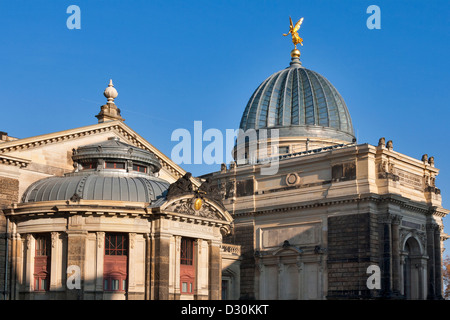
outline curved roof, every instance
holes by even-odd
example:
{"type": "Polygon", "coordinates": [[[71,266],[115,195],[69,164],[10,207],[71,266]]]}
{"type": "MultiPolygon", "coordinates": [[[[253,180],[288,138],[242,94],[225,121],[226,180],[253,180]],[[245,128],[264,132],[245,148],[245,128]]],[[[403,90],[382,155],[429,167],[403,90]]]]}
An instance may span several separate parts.
{"type": "Polygon", "coordinates": [[[240,129],[245,131],[249,129],[257,129],[280,128],[280,136],[315,136],[327,138],[335,138],[351,142],[354,138],[354,132],[351,119],[346,105],[342,97],[336,89],[326,78],[314,71],[304,68],[299,61],[293,58],[290,67],[275,73],[262,82],[252,95],[241,118],[240,129]]]}
{"type": "Polygon", "coordinates": [[[107,140],[99,143],[82,146],[75,150],[72,157],[74,161],[82,164],[90,161],[94,159],[101,159],[105,160],[112,159],[119,159],[130,160],[139,163],[149,165],[151,173],[157,172],[161,169],[161,164],[155,155],[151,152],[120,141],[120,139],[116,137],[112,137],[107,140]]]}
{"type": "Polygon", "coordinates": [[[122,142],[116,136],[105,141],[80,147],[73,151],[73,157],[75,172],[69,173],[62,177],[51,177],[37,181],[27,188],[22,198],[22,203],[47,201],[68,200],[75,198],[80,198],[86,200],[101,200],[143,202],[152,202],[165,197],[170,184],[169,182],[156,177],[155,173],[162,167],[153,153],[122,142]]]}
{"type": "Polygon", "coordinates": [[[85,200],[108,200],[121,201],[144,202],[151,202],[165,196],[170,183],[166,181],[152,177],[134,176],[110,176],[93,173],[88,174],[60,177],[52,177],[37,181],[30,186],[25,192],[22,198],[22,203],[33,202],[63,200],[69,200],[72,196],[76,195],[85,200]]]}

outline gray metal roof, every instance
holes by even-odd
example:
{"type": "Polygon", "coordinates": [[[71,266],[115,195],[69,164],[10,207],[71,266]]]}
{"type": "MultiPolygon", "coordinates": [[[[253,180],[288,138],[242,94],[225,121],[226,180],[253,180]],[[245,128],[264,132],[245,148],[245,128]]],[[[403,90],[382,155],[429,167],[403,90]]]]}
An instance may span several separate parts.
{"type": "Polygon", "coordinates": [[[156,156],[151,152],[120,141],[120,139],[116,137],[110,137],[108,140],[88,145],[78,147],[74,152],[72,157],[74,161],[82,164],[90,161],[93,159],[101,159],[105,160],[114,159],[121,159],[130,160],[137,163],[141,163],[147,165],[152,173],[160,171],[161,165],[156,156]]]}
{"type": "Polygon", "coordinates": [[[145,202],[151,202],[164,197],[169,186],[169,182],[154,177],[134,176],[112,176],[95,173],[90,174],[81,174],[72,176],[58,177],[52,177],[37,181],[26,190],[22,198],[22,203],[33,202],[63,200],[68,200],[75,194],[85,200],[111,200],[122,201],[145,202]]]}
{"type": "Polygon", "coordinates": [[[343,98],[331,83],[324,77],[316,72],[305,68],[298,62],[292,61],[290,67],[273,74],[260,84],[249,100],[241,119],[240,128],[245,131],[249,129],[280,128],[280,136],[294,135],[299,136],[319,136],[324,134],[323,138],[336,138],[352,142],[354,136],[354,132],[349,112],[343,98]],[[317,130],[322,127],[326,130],[317,130]]]}
{"type": "Polygon", "coordinates": [[[122,142],[116,137],[112,137],[105,141],[80,147],[73,151],[73,156],[75,171],[62,177],[52,177],[40,180],[30,185],[23,195],[22,203],[47,201],[70,200],[73,196],[86,200],[102,200],[144,202],[150,203],[160,199],[164,199],[171,183],[156,177],[155,173],[160,170],[161,166],[155,155],[150,152],[122,142]],[[142,171],[135,170],[134,165],[146,168],[142,171]],[[112,167],[107,166],[108,163],[114,163],[112,167]],[[91,162],[92,166],[83,167],[91,162]],[[116,167],[117,163],[121,165],[116,167]]]}

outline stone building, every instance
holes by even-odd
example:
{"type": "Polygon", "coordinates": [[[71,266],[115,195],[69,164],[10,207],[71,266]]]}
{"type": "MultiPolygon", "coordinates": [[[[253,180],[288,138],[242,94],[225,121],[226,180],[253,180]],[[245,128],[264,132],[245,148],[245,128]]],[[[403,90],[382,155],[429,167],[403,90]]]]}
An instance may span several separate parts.
{"type": "Polygon", "coordinates": [[[241,118],[240,131],[234,151],[235,162],[222,166],[220,171],[196,178],[185,171],[124,123],[122,116],[114,101],[118,94],[111,81],[104,94],[108,101],[97,114],[98,124],[22,139],[13,138],[0,131],[0,299],[336,299],[373,299],[377,298],[440,299],[442,292],[442,242],[449,237],[443,232],[442,218],[450,211],[441,206],[441,194],[435,183],[439,171],[434,165],[434,158],[425,155],[419,160],[395,151],[393,141],[381,138],[376,145],[356,142],[350,115],[344,100],[334,86],[323,76],[302,66],[299,50],[292,50],[290,65],[264,80],[252,95],[241,118]]]}
{"type": "Polygon", "coordinates": [[[223,165],[221,170],[204,176],[212,179],[222,192],[224,205],[234,218],[234,230],[225,242],[241,246],[240,281],[241,298],[254,299],[350,299],[373,298],[440,299],[442,295],[442,242],[449,237],[443,231],[442,218],[450,211],[441,207],[441,193],[434,183],[439,171],[434,165],[434,158],[424,155],[422,159],[415,159],[395,151],[392,140],[380,139],[377,145],[356,142],[350,116],[344,100],[333,85],[323,76],[302,66],[299,50],[292,50],[290,66],[265,79],[253,93],[243,113],[240,124],[241,132],[235,147],[235,162],[228,166],[223,165]],[[267,174],[271,166],[275,171],[267,174]]]}
{"type": "Polygon", "coordinates": [[[97,116],[99,124],[23,139],[10,138],[3,132],[0,147],[0,203],[2,211],[0,216],[1,238],[0,249],[0,285],[3,299],[220,299],[221,295],[221,265],[235,263],[239,258],[234,245],[222,246],[222,237],[230,232],[233,219],[220,202],[209,192],[208,185],[192,177],[135,132],[125,125],[114,100],[118,95],[111,82],[104,94],[108,100],[97,116]]]}

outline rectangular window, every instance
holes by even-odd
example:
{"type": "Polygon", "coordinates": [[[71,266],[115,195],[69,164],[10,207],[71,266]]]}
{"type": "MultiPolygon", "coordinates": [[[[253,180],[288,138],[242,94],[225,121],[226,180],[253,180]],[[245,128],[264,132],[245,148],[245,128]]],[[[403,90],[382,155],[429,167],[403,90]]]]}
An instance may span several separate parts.
{"type": "Polygon", "coordinates": [[[126,236],[125,235],[117,234],[109,234],[105,236],[105,255],[127,255],[127,249],[128,245],[126,236]]]}
{"type": "Polygon", "coordinates": [[[148,167],[144,166],[133,164],[133,171],[141,172],[145,173],[147,172],[147,168],[148,167]]]}
{"type": "Polygon", "coordinates": [[[181,293],[186,294],[194,294],[195,287],[196,271],[196,267],[194,263],[195,259],[194,250],[194,239],[188,238],[181,238],[180,249],[180,273],[181,293]]]}
{"type": "Polygon", "coordinates": [[[88,169],[93,169],[97,168],[97,162],[91,162],[83,164],[83,170],[88,169]]]}
{"type": "Polygon", "coordinates": [[[107,233],[105,236],[105,244],[104,267],[103,273],[104,281],[104,291],[126,291],[128,256],[128,239],[127,235],[118,233],[107,233]]]}
{"type": "Polygon", "coordinates": [[[105,168],[110,169],[125,169],[125,163],[123,162],[112,162],[109,161],[105,162],[105,168]]]}
{"type": "Polygon", "coordinates": [[[193,263],[193,246],[194,242],[193,239],[186,238],[182,238],[181,243],[181,250],[180,263],[184,265],[192,265],[193,263]]]}
{"type": "Polygon", "coordinates": [[[35,236],[35,246],[34,269],[34,291],[48,291],[48,284],[50,280],[50,261],[51,249],[50,238],[49,234],[40,234],[35,236]]]}

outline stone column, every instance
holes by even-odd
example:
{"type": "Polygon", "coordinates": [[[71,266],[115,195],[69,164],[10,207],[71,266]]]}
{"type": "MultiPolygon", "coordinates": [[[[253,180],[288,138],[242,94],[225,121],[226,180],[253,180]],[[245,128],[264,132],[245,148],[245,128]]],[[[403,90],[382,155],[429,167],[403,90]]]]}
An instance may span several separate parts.
{"type": "Polygon", "coordinates": [[[208,246],[208,242],[202,239],[197,239],[195,242],[195,249],[194,249],[196,260],[196,277],[195,290],[197,299],[208,299],[208,277],[209,279],[208,272],[209,264],[208,251],[209,253],[208,246]]]}
{"type": "Polygon", "coordinates": [[[95,287],[95,291],[97,296],[96,299],[102,299],[104,284],[103,285],[104,278],[103,280],[104,260],[104,255],[105,247],[104,249],[105,237],[105,232],[97,232],[96,235],[97,239],[96,258],[96,272],[95,287]]]}
{"type": "Polygon", "coordinates": [[[34,238],[32,234],[28,234],[27,233],[25,242],[26,244],[26,260],[25,264],[26,268],[25,273],[25,277],[24,288],[26,292],[31,292],[33,289],[33,285],[32,280],[33,282],[34,265],[35,243],[34,238]]]}
{"type": "Polygon", "coordinates": [[[428,271],[428,290],[427,299],[435,299],[436,293],[435,282],[436,284],[435,263],[435,258],[434,237],[434,233],[437,226],[433,223],[429,223],[426,225],[427,239],[427,253],[429,258],[427,267],[428,271]]]}
{"type": "Polygon", "coordinates": [[[145,236],[146,249],[145,258],[145,291],[145,299],[147,300],[151,300],[153,299],[152,290],[152,256],[153,252],[152,243],[152,238],[148,232],[145,236]]]}
{"type": "Polygon", "coordinates": [[[391,229],[392,215],[387,214],[378,221],[382,223],[383,236],[382,249],[383,255],[382,284],[382,294],[386,297],[390,297],[392,294],[392,256],[391,233],[391,229]]]}
{"type": "Polygon", "coordinates": [[[277,277],[278,275],[277,288],[277,299],[280,300],[282,299],[283,287],[284,274],[285,268],[284,264],[280,261],[280,257],[278,257],[278,272],[277,277]]]}
{"type": "MultiPolygon", "coordinates": [[[[51,232],[51,259],[50,266],[51,264],[50,285],[50,290],[53,291],[62,289],[62,281],[61,276],[63,272],[62,270],[62,253],[60,241],[60,232],[51,232]]],[[[65,282],[64,285],[65,287],[65,282]]]]}
{"type": "Polygon", "coordinates": [[[437,299],[443,299],[442,294],[442,267],[441,256],[442,252],[441,249],[441,230],[444,228],[441,226],[436,226],[435,230],[434,231],[434,245],[435,267],[435,294],[437,299]]]}
{"type": "Polygon", "coordinates": [[[86,252],[87,238],[88,234],[87,231],[81,230],[68,230],[67,233],[68,253],[67,254],[67,267],[72,265],[80,267],[80,283],[81,289],[74,289],[66,290],[66,300],[83,300],[83,295],[85,276],[85,268],[86,252]]]}
{"type": "Polygon", "coordinates": [[[170,244],[172,236],[168,234],[160,234],[155,236],[155,269],[154,276],[155,296],[154,298],[158,300],[169,300],[169,288],[170,248],[170,244]]]}
{"type": "Polygon", "coordinates": [[[209,277],[208,281],[209,285],[209,300],[221,300],[221,292],[222,270],[221,261],[220,242],[216,241],[209,241],[209,272],[209,277]]]}
{"type": "Polygon", "coordinates": [[[263,260],[262,258],[259,258],[256,264],[258,272],[259,272],[259,278],[257,278],[257,283],[256,283],[259,287],[258,289],[259,295],[257,298],[257,299],[262,300],[266,298],[265,295],[265,269],[264,265],[263,260]]]}
{"type": "Polygon", "coordinates": [[[400,263],[400,245],[399,228],[402,218],[401,216],[395,215],[392,220],[392,273],[393,291],[395,295],[399,295],[401,291],[401,278],[402,278],[400,274],[401,270],[400,263]]]}
{"type": "Polygon", "coordinates": [[[127,278],[128,276],[127,286],[126,290],[128,294],[128,299],[132,301],[135,297],[136,286],[136,252],[135,248],[136,240],[136,233],[128,233],[129,242],[128,255],[128,273],[127,278]]]}
{"type": "Polygon", "coordinates": [[[23,275],[24,259],[23,252],[24,254],[23,245],[23,240],[19,234],[13,231],[10,238],[11,244],[11,252],[10,259],[11,263],[8,267],[8,290],[10,287],[10,293],[9,300],[15,300],[19,299],[19,293],[23,284],[23,275]]]}
{"type": "Polygon", "coordinates": [[[297,259],[298,277],[298,300],[303,300],[304,298],[303,288],[304,286],[303,279],[303,275],[304,263],[300,260],[300,256],[298,256],[297,259]]]}

